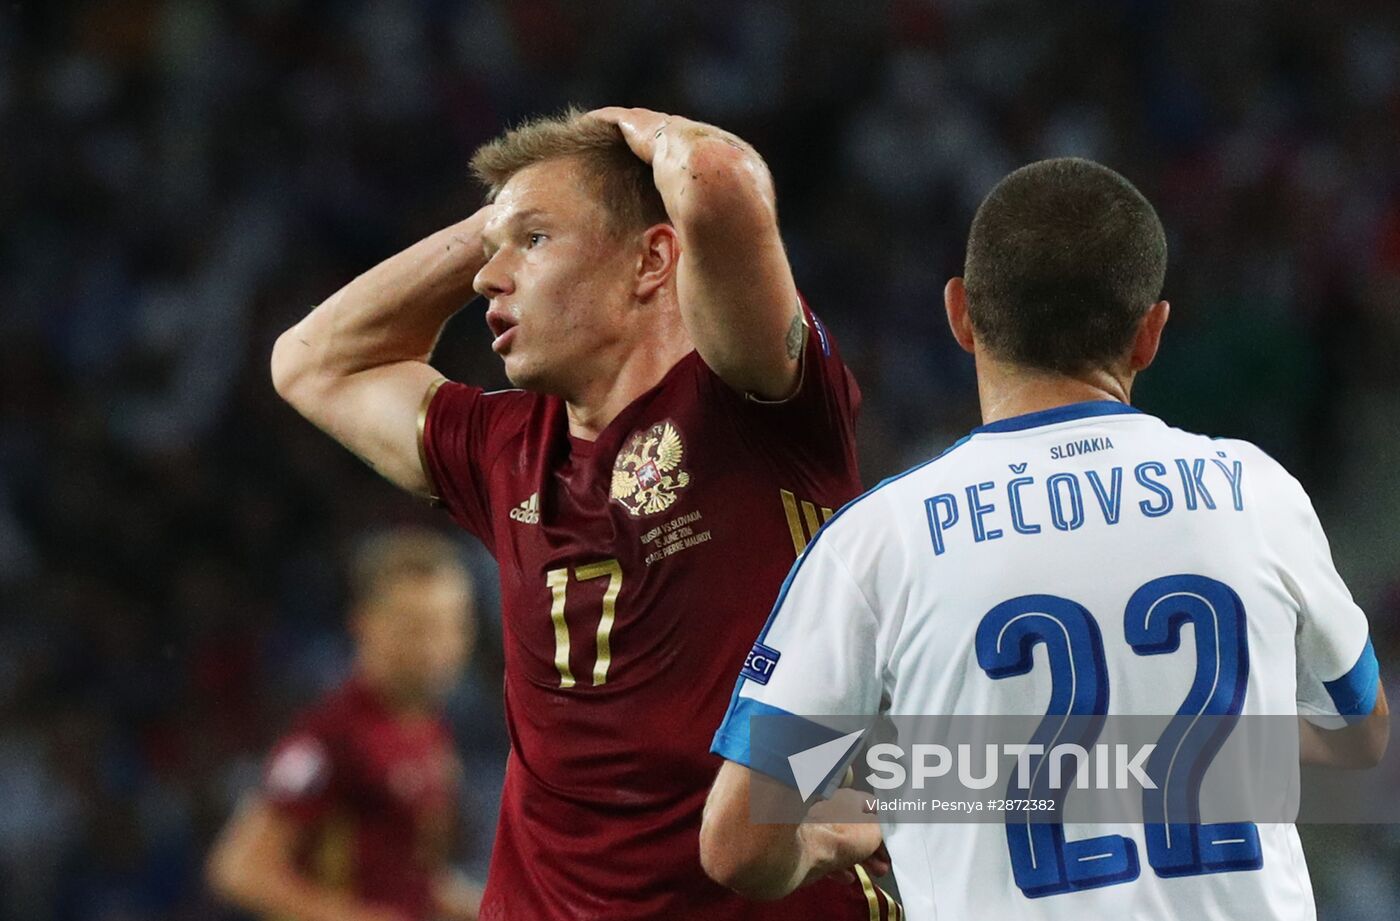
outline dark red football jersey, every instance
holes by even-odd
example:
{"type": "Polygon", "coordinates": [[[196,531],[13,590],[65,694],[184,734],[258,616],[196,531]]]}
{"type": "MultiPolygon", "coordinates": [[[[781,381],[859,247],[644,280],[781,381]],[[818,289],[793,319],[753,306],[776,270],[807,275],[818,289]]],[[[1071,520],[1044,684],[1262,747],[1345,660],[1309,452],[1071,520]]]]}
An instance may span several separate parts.
{"type": "Polygon", "coordinates": [[[859,887],[813,886],[779,903],[747,903],[707,879],[698,860],[701,808],[721,761],[708,750],[744,661],[796,556],[825,518],[860,491],[853,433],[860,392],[824,327],[808,312],[809,333],[798,395],[779,403],[758,402],[733,391],[693,351],[625,409],[593,442],[569,436],[563,400],[522,391],[487,392],[458,383],[444,383],[430,396],[422,427],[423,458],[441,501],[459,524],[482,540],[499,563],[502,592],[506,713],[512,745],[482,919],[585,919],[767,919],[868,918],[868,904],[859,887]]]}
{"type": "Polygon", "coordinates": [[[303,872],[325,885],[349,891],[365,901],[395,908],[415,920],[432,917],[432,880],[446,868],[456,812],[460,768],[447,727],[440,718],[405,718],[387,709],[369,687],[354,678],[304,712],[272,752],[263,781],[263,795],[276,810],[306,826],[308,833],[298,861],[303,872]]]}

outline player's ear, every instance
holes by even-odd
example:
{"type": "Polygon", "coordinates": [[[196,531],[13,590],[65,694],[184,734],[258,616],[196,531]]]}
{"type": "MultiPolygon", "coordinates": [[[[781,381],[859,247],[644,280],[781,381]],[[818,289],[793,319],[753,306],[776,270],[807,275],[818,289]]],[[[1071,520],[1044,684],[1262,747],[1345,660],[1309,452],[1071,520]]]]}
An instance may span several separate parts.
{"type": "Polygon", "coordinates": [[[1163,330],[1171,312],[1168,301],[1162,300],[1153,305],[1146,313],[1138,326],[1129,358],[1130,371],[1137,372],[1144,370],[1153,362],[1159,347],[1163,330]]]}
{"type": "Polygon", "coordinates": [[[967,307],[966,292],[963,278],[956,276],[949,280],[945,288],[945,308],[949,324],[956,341],[967,353],[974,353],[974,334],[967,307]]]}
{"type": "Polygon", "coordinates": [[[641,250],[637,262],[637,277],[635,291],[640,300],[647,301],[674,276],[680,253],[679,239],[674,227],[667,223],[657,223],[643,232],[641,250]]]}

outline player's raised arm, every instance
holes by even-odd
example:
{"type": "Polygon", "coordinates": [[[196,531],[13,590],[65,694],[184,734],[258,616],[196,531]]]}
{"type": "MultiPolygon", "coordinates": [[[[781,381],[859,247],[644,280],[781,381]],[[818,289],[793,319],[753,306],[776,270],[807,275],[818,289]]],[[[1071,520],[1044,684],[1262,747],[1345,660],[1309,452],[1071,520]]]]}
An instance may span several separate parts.
{"type": "Polygon", "coordinates": [[[445,321],[475,296],[473,278],[486,262],[480,234],[492,208],[486,206],[462,222],[433,234],[353,280],[279,337],[272,354],[272,376],[277,392],[302,414],[395,484],[422,496],[430,493],[429,477],[422,467],[417,444],[417,416],[429,388],[442,376],[427,363],[445,321]]]}
{"type": "Polygon", "coordinates": [[[679,302],[684,322],[702,358],[731,387],[764,399],[783,399],[792,395],[799,382],[801,352],[806,333],[792,273],[779,235],[773,181],[764,160],[748,143],[714,126],[643,109],[605,108],[591,114],[618,125],[632,150],[653,168],[654,180],[682,244],[677,279],[679,302]]]}

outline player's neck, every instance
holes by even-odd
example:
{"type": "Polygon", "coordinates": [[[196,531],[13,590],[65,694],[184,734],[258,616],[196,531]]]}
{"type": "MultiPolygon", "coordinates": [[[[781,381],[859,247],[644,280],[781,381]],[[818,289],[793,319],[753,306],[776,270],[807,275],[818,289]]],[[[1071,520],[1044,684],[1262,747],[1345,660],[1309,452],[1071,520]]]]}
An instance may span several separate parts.
{"type": "Polygon", "coordinates": [[[1124,379],[1106,370],[1094,370],[1071,376],[1025,368],[979,357],[977,368],[980,406],[984,424],[1062,406],[1088,401],[1109,400],[1124,403],[1130,403],[1131,378],[1124,379]]]}
{"type": "Polygon", "coordinates": [[[567,411],[570,434],[578,438],[594,441],[610,422],[638,397],[658,384],[673,367],[693,349],[693,345],[682,329],[678,334],[650,336],[600,368],[592,381],[585,383],[576,394],[567,400],[567,411]]]}
{"type": "Polygon", "coordinates": [[[433,707],[425,700],[417,696],[402,694],[391,680],[362,660],[357,663],[356,676],[361,684],[384,709],[390,712],[399,720],[412,721],[428,718],[433,715],[433,707]]]}

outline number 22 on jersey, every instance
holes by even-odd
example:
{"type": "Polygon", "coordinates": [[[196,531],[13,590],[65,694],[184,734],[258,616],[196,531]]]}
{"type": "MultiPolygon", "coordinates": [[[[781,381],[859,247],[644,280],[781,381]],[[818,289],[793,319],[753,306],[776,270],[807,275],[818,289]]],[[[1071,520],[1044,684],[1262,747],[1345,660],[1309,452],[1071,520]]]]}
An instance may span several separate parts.
{"type": "MultiPolygon", "coordinates": [[[[1197,815],[1201,778],[1242,709],[1250,670],[1245,615],[1239,596],[1226,584],[1201,575],[1179,574],[1151,580],[1132,593],[1124,613],[1125,639],[1136,655],[1151,656],[1178,652],[1183,625],[1194,625],[1197,666],[1191,689],[1148,760],[1147,771],[1158,788],[1145,790],[1143,800],[1148,863],[1162,878],[1261,868],[1262,854],[1256,826],[1244,822],[1203,824],[1172,818],[1197,815]]],[[[1046,716],[1031,741],[1050,751],[1062,741],[1092,748],[1108,712],[1109,690],[1101,631],[1089,610],[1069,599],[1047,594],[1022,595],[992,607],[979,624],[976,641],[977,661],[990,678],[998,680],[1028,673],[1033,665],[1032,648],[1044,643],[1052,678],[1051,698],[1046,716]]],[[[1031,898],[1127,882],[1139,875],[1134,841],[1118,834],[1067,842],[1059,822],[1031,822],[1029,814],[1007,813],[1007,841],[1017,887],[1031,898]]],[[[1008,792],[1008,797],[1022,795],[1062,801],[1065,791],[1049,789],[1042,781],[1043,754],[1037,761],[1029,792],[1008,792]]]]}

